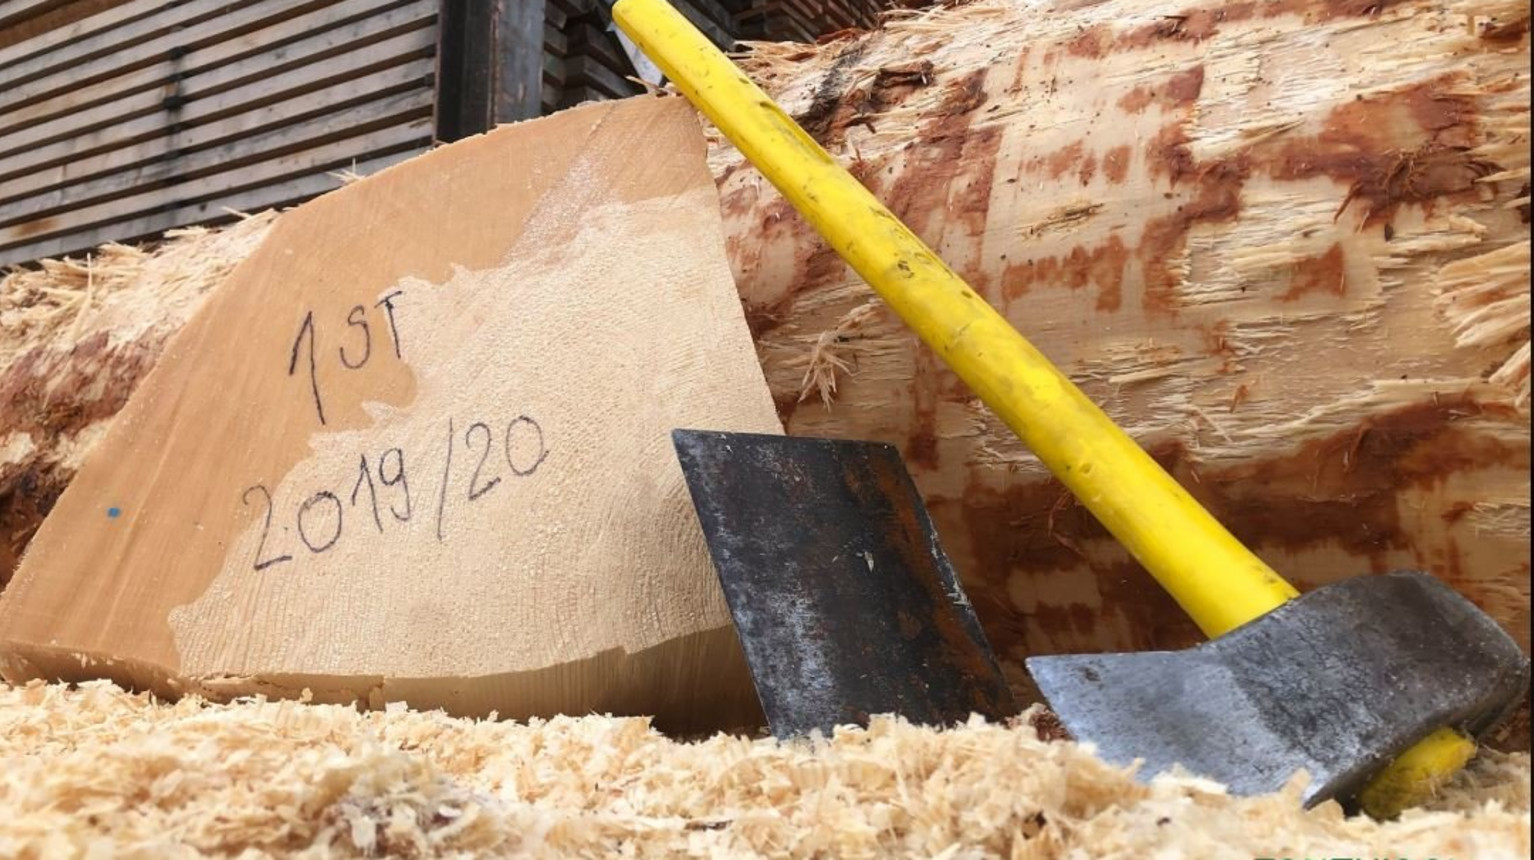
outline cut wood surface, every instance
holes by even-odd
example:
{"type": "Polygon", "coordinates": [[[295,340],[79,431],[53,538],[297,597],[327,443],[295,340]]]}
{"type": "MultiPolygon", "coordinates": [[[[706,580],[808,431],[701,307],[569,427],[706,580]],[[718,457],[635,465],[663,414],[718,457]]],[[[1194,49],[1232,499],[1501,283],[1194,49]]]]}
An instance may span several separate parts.
{"type": "MultiPolygon", "coordinates": [[[[818,45],[758,45],[744,67],[1256,551],[1303,588],[1397,566],[1429,569],[1486,609],[1529,648],[1529,38],[1525,5],[1481,2],[1162,4],[980,0],[894,19],[882,30],[818,45]]],[[[1024,693],[1020,659],[1029,654],[1184,647],[1200,638],[1181,612],[928,350],[924,349],[732,148],[715,139],[709,155],[720,190],[729,257],[769,384],[789,433],[887,440],[901,446],[990,637],[1024,693]]],[[[175,314],[154,312],[150,296],[204,289],[241,243],[225,249],[215,234],[181,239],[145,257],[110,248],[97,267],[76,262],[13,278],[0,309],[16,326],[0,346],[0,392],[17,418],[0,440],[0,487],[12,545],[19,549],[121,401],[85,380],[109,371],[127,387],[152,364],[175,314]],[[128,306],[165,323],[138,329],[115,322],[128,306]]]]}
{"type": "Polygon", "coordinates": [[[309,689],[322,700],[443,707],[457,713],[523,716],[594,711],[651,715],[676,728],[753,724],[760,716],[668,435],[674,426],[781,432],[730,277],[700,125],[679,99],[608,103],[472,138],[354,184],[291,212],[182,328],[57,503],[0,600],[0,669],[7,678],[104,676],[167,694],[193,691],[216,696],[309,689]],[[633,159],[633,141],[646,140],[649,157],[633,159]]]}

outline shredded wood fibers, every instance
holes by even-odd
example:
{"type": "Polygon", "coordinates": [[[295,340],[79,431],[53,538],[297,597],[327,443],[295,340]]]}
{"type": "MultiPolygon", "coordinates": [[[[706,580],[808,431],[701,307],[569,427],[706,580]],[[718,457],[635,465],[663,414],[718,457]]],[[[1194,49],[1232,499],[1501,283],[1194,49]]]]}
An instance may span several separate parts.
{"type": "Polygon", "coordinates": [[[0,686],[0,857],[388,856],[403,857],[937,857],[944,858],[1375,857],[1524,858],[1530,851],[1529,755],[1486,753],[1430,806],[1388,823],[1344,816],[1335,804],[1300,812],[1296,784],[1284,793],[1238,800],[1199,780],[1165,777],[1146,787],[1072,743],[1041,741],[1031,726],[976,723],[943,733],[888,720],[811,745],[722,736],[688,744],[668,740],[641,719],[561,718],[528,724],[460,719],[396,708],[381,713],[287,701],[211,705],[191,699],[168,705],[100,681],[74,689],[58,685],[0,686]]]}

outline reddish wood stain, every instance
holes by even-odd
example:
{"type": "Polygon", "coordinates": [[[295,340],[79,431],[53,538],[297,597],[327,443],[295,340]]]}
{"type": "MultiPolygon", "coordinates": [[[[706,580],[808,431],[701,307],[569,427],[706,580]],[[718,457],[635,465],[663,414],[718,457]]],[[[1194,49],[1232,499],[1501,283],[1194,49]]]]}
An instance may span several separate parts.
{"type": "Polygon", "coordinates": [[[1289,288],[1278,298],[1286,302],[1295,301],[1306,295],[1319,293],[1340,297],[1346,294],[1346,261],[1341,243],[1334,243],[1324,254],[1299,261],[1293,266],[1289,288]]]}

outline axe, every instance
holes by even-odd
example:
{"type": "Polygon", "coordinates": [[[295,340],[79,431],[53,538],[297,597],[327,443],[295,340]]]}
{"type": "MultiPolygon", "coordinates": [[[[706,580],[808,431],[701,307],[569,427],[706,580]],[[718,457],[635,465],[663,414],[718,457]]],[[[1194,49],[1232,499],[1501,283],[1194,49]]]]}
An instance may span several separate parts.
{"type": "Polygon", "coordinates": [[[1414,802],[1462,767],[1475,751],[1475,739],[1510,713],[1528,688],[1529,662],[1514,641],[1479,609],[1428,575],[1413,573],[1361,577],[1300,595],[1296,589],[1240,542],[999,314],[665,0],[618,0],[611,10],[616,23],[781,193],[931,349],[948,364],[1157,580],[1212,640],[1188,651],[1116,655],[1037,657],[1027,661],[1046,698],[1076,739],[1093,743],[1109,761],[1143,761],[1142,778],[1179,763],[1240,793],[1274,790],[1301,768],[1313,777],[1303,799],[1308,806],[1333,797],[1385,817],[1414,802]]]}

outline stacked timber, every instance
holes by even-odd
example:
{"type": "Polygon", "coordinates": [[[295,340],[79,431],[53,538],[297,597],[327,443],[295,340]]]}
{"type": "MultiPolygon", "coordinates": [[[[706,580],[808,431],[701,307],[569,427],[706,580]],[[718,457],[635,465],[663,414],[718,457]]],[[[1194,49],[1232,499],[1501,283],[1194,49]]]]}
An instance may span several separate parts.
{"type": "Polygon", "coordinates": [[[291,204],[340,185],[334,171],[370,172],[422,152],[431,144],[437,3],[432,0],[260,0],[235,6],[221,0],[133,0],[104,6],[98,13],[0,48],[0,264],[89,249],[105,240],[135,240],[227,213],[291,204]]]}
{"type": "MultiPolygon", "coordinates": [[[[1529,13],[1523,3],[1447,0],[1354,3],[1284,0],[1227,6],[1196,1],[1150,10],[1135,2],[980,0],[949,9],[897,15],[878,31],[817,46],[757,46],[746,70],[1260,555],[1303,588],[1394,568],[1426,568],[1486,609],[1529,648],[1529,13]]],[[[1199,637],[1180,611],[1016,440],[900,322],[733,149],[717,139],[709,157],[719,186],[729,256],[778,412],[790,434],[887,440],[902,449],[991,639],[1023,688],[1020,659],[1030,654],[1185,647],[1199,637]]],[[[112,404],[86,380],[107,371],[128,388],[152,365],[174,323],[121,329],[113,316],[82,311],[12,337],[0,385],[6,411],[33,422],[0,435],[0,486],[12,530],[32,525],[56,492],[111,418],[112,404]]],[[[41,289],[3,311],[18,319],[92,304],[85,284],[60,296],[41,289]]],[[[159,296],[128,282],[113,303],[151,319],[159,296]]]]}
{"type": "Polygon", "coordinates": [[[883,0],[758,0],[736,16],[736,22],[744,38],[785,41],[814,42],[823,35],[843,30],[870,29],[877,25],[879,14],[898,4],[883,0]]]}
{"type": "MultiPolygon", "coordinates": [[[[549,112],[589,101],[626,97],[641,92],[632,63],[612,29],[607,4],[589,0],[547,0],[545,7],[543,97],[544,111],[549,112]]],[[[750,0],[673,0],[672,5],[717,45],[732,50],[740,33],[733,16],[750,6],[750,0]]]]}
{"type": "Polygon", "coordinates": [[[548,112],[590,101],[628,97],[640,91],[640,85],[630,78],[635,74],[631,62],[608,25],[608,21],[591,0],[548,0],[545,13],[544,40],[543,108],[548,112]]]}

